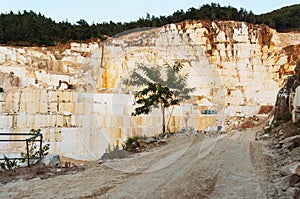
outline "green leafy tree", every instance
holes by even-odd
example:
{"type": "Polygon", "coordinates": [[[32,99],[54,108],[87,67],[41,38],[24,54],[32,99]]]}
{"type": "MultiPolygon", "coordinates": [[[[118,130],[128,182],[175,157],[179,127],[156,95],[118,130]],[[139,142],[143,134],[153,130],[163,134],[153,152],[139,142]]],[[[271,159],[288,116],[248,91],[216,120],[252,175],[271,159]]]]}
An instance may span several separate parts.
{"type": "Polygon", "coordinates": [[[135,28],[151,27],[159,27],[167,24],[181,22],[181,21],[194,19],[197,20],[201,19],[212,20],[226,20],[245,21],[251,23],[265,24],[280,31],[300,30],[300,4],[298,4],[286,7],[264,14],[256,15],[252,12],[249,12],[243,8],[239,10],[230,6],[220,6],[220,4],[213,3],[203,5],[197,9],[192,7],[186,11],[180,10],[175,11],[172,15],[156,17],[147,13],[145,18],[142,17],[135,21],[127,22],[111,22],[93,23],[90,25],[83,19],[81,19],[74,24],[69,23],[67,20],[64,22],[56,22],[51,19],[46,17],[40,13],[37,14],[32,11],[26,11],[15,13],[11,12],[4,14],[0,14],[0,44],[33,46],[49,46],[76,40],[104,39],[108,36],[115,36],[125,31],[131,30],[135,28]]]}
{"type": "Polygon", "coordinates": [[[143,89],[135,93],[135,96],[138,100],[135,102],[140,106],[136,108],[134,113],[131,115],[135,116],[143,114],[149,114],[152,110],[153,107],[157,107],[161,108],[162,114],[162,125],[163,133],[167,132],[166,131],[165,112],[168,107],[179,104],[181,101],[185,100],[190,99],[189,93],[195,90],[195,88],[187,88],[187,74],[181,74],[181,70],[183,66],[182,62],[176,61],[172,67],[166,63],[164,67],[158,66],[157,67],[153,66],[150,67],[143,64],[139,65],[129,76],[129,77],[123,80],[123,84],[128,86],[143,87],[143,89]]]}
{"type": "Polygon", "coordinates": [[[168,87],[180,101],[186,100],[190,99],[189,93],[193,92],[196,88],[187,88],[187,82],[188,74],[182,74],[181,71],[183,67],[183,63],[179,61],[175,61],[173,66],[167,63],[162,66],[148,66],[144,64],[139,64],[137,68],[131,73],[128,78],[123,79],[122,83],[127,86],[143,87],[151,83],[156,83],[160,85],[168,87]]]}
{"type": "Polygon", "coordinates": [[[163,133],[167,132],[166,131],[165,118],[165,112],[166,108],[179,103],[179,100],[169,88],[156,83],[149,83],[144,89],[136,93],[135,96],[139,99],[135,102],[140,105],[142,106],[136,108],[134,113],[132,113],[133,116],[150,113],[152,109],[152,107],[157,107],[158,105],[161,109],[162,113],[162,125],[163,133]]]}

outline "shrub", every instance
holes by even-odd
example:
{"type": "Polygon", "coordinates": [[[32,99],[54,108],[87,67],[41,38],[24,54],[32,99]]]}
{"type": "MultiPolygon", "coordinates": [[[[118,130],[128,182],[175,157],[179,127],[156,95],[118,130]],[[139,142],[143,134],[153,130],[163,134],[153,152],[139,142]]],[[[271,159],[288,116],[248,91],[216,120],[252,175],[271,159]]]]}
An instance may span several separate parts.
{"type": "Polygon", "coordinates": [[[0,93],[3,92],[4,92],[4,90],[1,86],[0,88],[0,93]]]}
{"type": "Polygon", "coordinates": [[[273,129],[273,127],[271,126],[269,127],[264,129],[264,134],[269,134],[273,129]]]}
{"type": "Polygon", "coordinates": [[[292,119],[292,114],[290,112],[286,112],[282,114],[277,117],[277,120],[280,121],[280,120],[284,121],[288,121],[292,119]]]}
{"type": "MultiPolygon", "coordinates": [[[[39,159],[41,155],[41,157],[43,157],[47,155],[48,155],[50,148],[50,144],[48,144],[44,145],[41,149],[38,147],[36,142],[32,141],[28,143],[29,151],[29,158],[32,159],[39,159]]],[[[27,153],[21,153],[21,158],[22,156],[21,162],[26,162],[28,156],[27,153]]],[[[31,128],[30,133],[34,134],[38,134],[42,131],[39,129],[32,129],[31,128]]]]}
{"type": "Polygon", "coordinates": [[[277,121],[273,123],[273,126],[276,128],[280,126],[281,124],[281,122],[279,121],[277,121]]]}
{"type": "Polygon", "coordinates": [[[110,143],[107,148],[105,150],[106,153],[110,153],[116,151],[120,150],[119,149],[117,145],[115,145],[111,146],[110,143]]]}
{"type": "Polygon", "coordinates": [[[122,148],[125,150],[130,151],[135,151],[135,148],[138,147],[139,147],[139,145],[138,141],[139,137],[137,136],[133,136],[135,137],[128,137],[126,141],[122,144],[122,148]]]}
{"type": "Polygon", "coordinates": [[[3,154],[4,160],[5,161],[0,163],[0,168],[4,170],[11,170],[18,167],[17,161],[15,160],[11,160],[6,156],[3,154]]]}
{"type": "Polygon", "coordinates": [[[293,127],[300,128],[300,121],[299,120],[296,122],[292,123],[293,127]]]}

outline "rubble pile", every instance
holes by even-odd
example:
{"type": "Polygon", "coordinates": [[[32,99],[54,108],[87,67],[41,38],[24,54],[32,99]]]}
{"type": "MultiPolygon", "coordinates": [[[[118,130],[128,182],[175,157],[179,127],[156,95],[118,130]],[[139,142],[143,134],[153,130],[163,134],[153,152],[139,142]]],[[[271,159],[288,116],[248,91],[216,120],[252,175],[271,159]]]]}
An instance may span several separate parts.
{"type": "Polygon", "coordinates": [[[262,115],[258,116],[256,115],[252,115],[254,116],[242,116],[226,117],[225,120],[225,127],[227,131],[236,130],[241,131],[246,129],[256,127],[261,125],[265,123],[267,119],[267,117],[266,115],[262,115]]]}
{"type": "Polygon", "coordinates": [[[66,175],[72,173],[72,174],[76,173],[85,169],[86,168],[82,165],[78,164],[74,164],[70,162],[64,162],[63,166],[57,155],[51,155],[47,156],[43,159],[30,167],[21,167],[9,170],[1,171],[0,169],[0,173],[1,177],[0,180],[0,184],[5,184],[14,181],[27,181],[33,179],[45,179],[53,177],[60,175],[66,175]]]}
{"type": "Polygon", "coordinates": [[[257,134],[257,140],[266,140],[273,153],[273,161],[274,165],[273,170],[273,182],[277,196],[296,198],[300,198],[300,133],[300,124],[290,122],[278,121],[269,126],[265,127],[264,130],[260,130],[257,134]]]}

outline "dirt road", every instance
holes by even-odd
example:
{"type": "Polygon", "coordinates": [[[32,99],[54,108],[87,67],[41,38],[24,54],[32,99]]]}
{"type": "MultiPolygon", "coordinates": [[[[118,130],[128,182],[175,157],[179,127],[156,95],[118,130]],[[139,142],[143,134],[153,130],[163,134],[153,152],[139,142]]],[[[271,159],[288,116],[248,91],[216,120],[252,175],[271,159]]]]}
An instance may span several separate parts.
{"type": "Polygon", "coordinates": [[[255,135],[255,131],[250,130],[248,131],[231,133],[215,138],[211,138],[203,136],[194,136],[178,135],[167,145],[155,151],[139,154],[129,158],[105,162],[104,164],[92,163],[88,164],[86,169],[74,174],[64,175],[42,180],[38,178],[27,181],[21,180],[3,185],[0,185],[0,198],[231,198],[268,198],[268,167],[264,153],[264,146],[254,140],[255,135]]]}

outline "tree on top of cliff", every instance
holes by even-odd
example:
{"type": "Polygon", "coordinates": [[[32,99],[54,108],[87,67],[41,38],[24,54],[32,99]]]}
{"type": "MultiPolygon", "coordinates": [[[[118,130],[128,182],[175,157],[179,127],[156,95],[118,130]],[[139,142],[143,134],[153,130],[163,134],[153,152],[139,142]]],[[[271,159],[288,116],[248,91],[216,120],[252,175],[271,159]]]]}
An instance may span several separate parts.
{"type": "Polygon", "coordinates": [[[266,24],[272,28],[274,28],[278,31],[280,32],[284,32],[296,30],[300,30],[300,4],[284,7],[280,9],[275,10],[269,13],[263,14],[256,16],[256,18],[254,22],[257,23],[262,24],[260,23],[266,24]]]}
{"type": "Polygon", "coordinates": [[[179,104],[181,100],[190,99],[189,93],[194,91],[196,88],[187,88],[187,75],[180,73],[184,65],[180,62],[176,61],[173,66],[168,65],[170,64],[165,64],[165,68],[152,66],[153,67],[148,67],[143,64],[139,65],[129,76],[128,78],[124,79],[122,83],[127,86],[142,87],[142,90],[136,92],[135,96],[137,99],[136,103],[141,106],[136,108],[132,115],[135,116],[143,114],[149,114],[154,107],[159,107],[162,112],[162,130],[165,134],[166,130],[165,112],[168,107],[179,104]]]}

